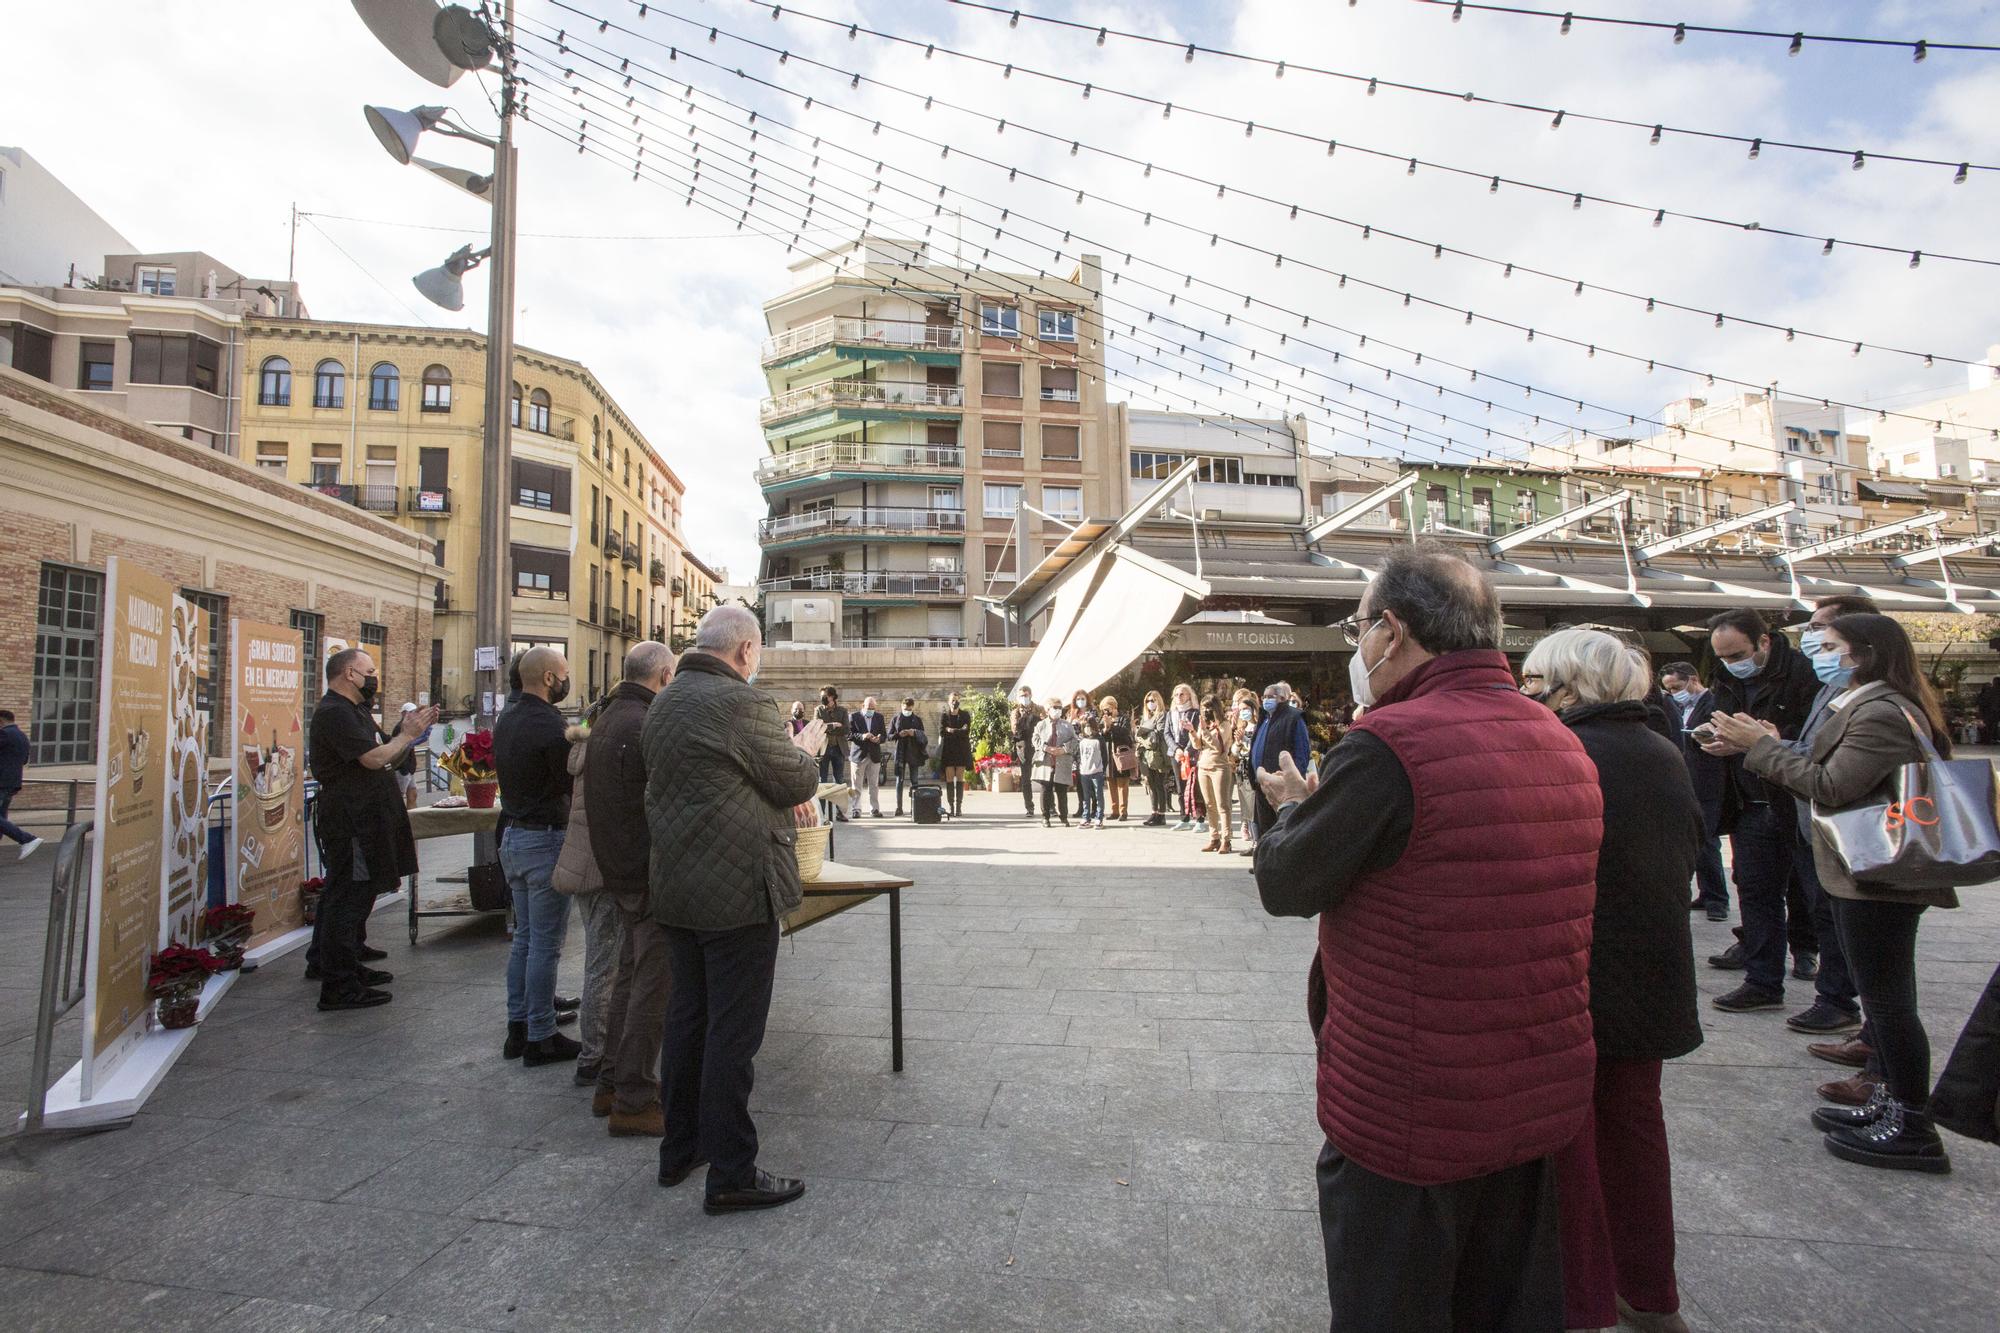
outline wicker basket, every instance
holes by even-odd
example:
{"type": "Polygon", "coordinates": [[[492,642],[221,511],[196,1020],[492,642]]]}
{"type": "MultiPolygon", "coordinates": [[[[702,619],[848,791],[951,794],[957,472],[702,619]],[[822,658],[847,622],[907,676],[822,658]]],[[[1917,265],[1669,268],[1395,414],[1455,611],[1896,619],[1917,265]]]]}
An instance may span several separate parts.
{"type": "Polygon", "coordinates": [[[828,849],[830,833],[829,827],[821,825],[797,829],[796,847],[799,875],[802,883],[811,883],[819,879],[828,849]]]}

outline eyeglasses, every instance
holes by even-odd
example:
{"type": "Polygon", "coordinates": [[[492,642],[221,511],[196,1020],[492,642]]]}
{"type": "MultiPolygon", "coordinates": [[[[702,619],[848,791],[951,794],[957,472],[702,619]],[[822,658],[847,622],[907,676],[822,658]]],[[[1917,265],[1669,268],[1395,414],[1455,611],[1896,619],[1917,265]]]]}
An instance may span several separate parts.
{"type": "Polygon", "coordinates": [[[1346,643],[1351,647],[1357,647],[1365,633],[1367,626],[1383,618],[1381,614],[1364,617],[1357,614],[1337,623],[1346,643]]]}

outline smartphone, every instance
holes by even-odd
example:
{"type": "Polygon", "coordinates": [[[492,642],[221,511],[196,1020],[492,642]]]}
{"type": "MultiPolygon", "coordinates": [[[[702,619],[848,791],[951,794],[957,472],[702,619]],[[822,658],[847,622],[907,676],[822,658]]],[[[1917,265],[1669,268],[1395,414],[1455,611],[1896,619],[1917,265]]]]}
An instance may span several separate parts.
{"type": "Polygon", "coordinates": [[[1699,743],[1705,744],[1714,742],[1718,737],[1713,724],[1706,722],[1690,730],[1690,735],[1699,743]]]}

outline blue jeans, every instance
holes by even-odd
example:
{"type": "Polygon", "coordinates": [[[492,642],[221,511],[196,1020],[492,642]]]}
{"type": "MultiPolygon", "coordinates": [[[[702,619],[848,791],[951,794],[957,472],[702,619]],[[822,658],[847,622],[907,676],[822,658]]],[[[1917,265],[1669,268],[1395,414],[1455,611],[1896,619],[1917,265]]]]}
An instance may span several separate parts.
{"type": "Polygon", "coordinates": [[[1105,774],[1081,774],[1077,777],[1079,814],[1080,820],[1099,821],[1103,819],[1105,784],[1105,774]]]}
{"type": "Polygon", "coordinates": [[[513,897],[514,931],[506,975],[508,1022],[525,1022],[529,1041],[543,1040],[556,1032],[554,997],[557,971],[569,912],[569,898],[554,891],[550,880],[564,841],[564,831],[508,827],[499,855],[513,897]]]}
{"type": "Polygon", "coordinates": [[[1744,933],[1742,941],[1747,982],[1761,989],[1782,994],[1786,973],[1787,951],[1787,892],[1793,869],[1793,856],[1797,841],[1789,804],[1780,811],[1768,803],[1744,806],[1731,837],[1736,885],[1744,933]]]}
{"type": "MultiPolygon", "coordinates": [[[[819,759],[819,778],[822,783],[836,782],[846,784],[849,779],[848,759],[843,746],[830,743],[819,759]]],[[[822,822],[829,822],[837,814],[831,802],[821,801],[820,808],[822,822]]],[[[838,813],[845,816],[844,805],[838,813]]]]}
{"type": "Polygon", "coordinates": [[[1726,913],[1729,903],[1729,889],[1721,854],[1719,831],[1721,816],[1721,804],[1718,798],[1700,803],[1704,832],[1696,863],[1696,879],[1699,897],[1704,908],[1713,911],[1719,910],[1726,913]]]}
{"type": "Polygon", "coordinates": [[[14,824],[7,819],[8,810],[12,800],[18,793],[18,788],[0,790],[0,837],[10,838],[19,843],[24,844],[34,839],[34,835],[14,824]]]}

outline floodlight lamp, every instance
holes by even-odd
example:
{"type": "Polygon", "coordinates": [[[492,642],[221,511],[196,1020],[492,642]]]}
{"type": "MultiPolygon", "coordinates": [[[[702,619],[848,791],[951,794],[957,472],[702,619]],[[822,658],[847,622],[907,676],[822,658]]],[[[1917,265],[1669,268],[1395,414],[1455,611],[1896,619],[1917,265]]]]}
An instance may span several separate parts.
{"type": "Polygon", "coordinates": [[[401,164],[409,165],[417,143],[422,133],[437,126],[448,112],[448,108],[439,106],[420,106],[407,111],[377,106],[368,106],[363,109],[366,120],[385,150],[401,164]]]}
{"type": "Polygon", "coordinates": [[[422,158],[412,158],[410,163],[430,173],[451,185],[485,202],[491,203],[493,178],[490,174],[481,174],[459,167],[422,158]]]}
{"type": "MultiPolygon", "coordinates": [[[[354,7],[366,26],[389,51],[420,77],[440,87],[451,87],[466,69],[442,40],[448,14],[432,0],[353,0],[354,7]]],[[[462,46],[457,20],[453,20],[449,32],[456,46],[462,46]]],[[[483,59],[471,68],[483,68],[487,62],[483,59]]]]}
{"type": "Polygon", "coordinates": [[[413,284],[424,297],[440,307],[450,311],[460,311],[464,306],[462,276],[483,261],[491,251],[484,250],[474,253],[468,244],[455,252],[438,267],[420,273],[413,280],[413,284]]]}

